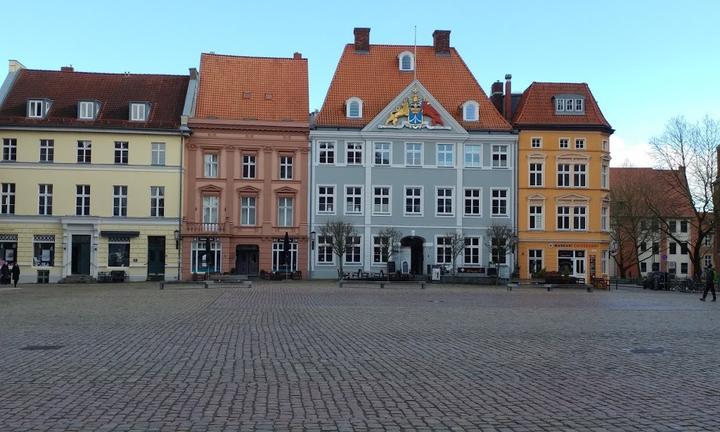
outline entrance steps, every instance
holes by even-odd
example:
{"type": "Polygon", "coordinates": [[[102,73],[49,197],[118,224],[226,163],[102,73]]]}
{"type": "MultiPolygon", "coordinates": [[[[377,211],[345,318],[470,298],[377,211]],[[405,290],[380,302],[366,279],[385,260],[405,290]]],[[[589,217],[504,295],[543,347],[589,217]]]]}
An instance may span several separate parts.
{"type": "Polygon", "coordinates": [[[58,283],[74,284],[91,283],[95,283],[97,280],[90,275],[70,275],[58,281],[58,283]]]}

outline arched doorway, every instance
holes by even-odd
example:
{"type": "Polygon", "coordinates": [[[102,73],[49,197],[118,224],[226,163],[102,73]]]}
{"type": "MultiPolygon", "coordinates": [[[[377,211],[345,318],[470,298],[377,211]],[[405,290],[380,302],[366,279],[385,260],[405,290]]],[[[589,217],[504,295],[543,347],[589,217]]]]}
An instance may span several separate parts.
{"type": "MultiPolygon", "coordinates": [[[[415,275],[423,275],[424,259],[423,247],[425,240],[424,238],[417,236],[408,236],[401,239],[401,249],[409,248],[409,272],[415,275]]],[[[398,267],[403,269],[402,263],[402,257],[398,267]]],[[[402,254],[401,255],[407,257],[408,253],[402,254]]]]}
{"type": "Polygon", "coordinates": [[[250,276],[258,276],[259,260],[259,247],[256,245],[236,245],[236,251],[235,274],[242,274],[250,276]]]}

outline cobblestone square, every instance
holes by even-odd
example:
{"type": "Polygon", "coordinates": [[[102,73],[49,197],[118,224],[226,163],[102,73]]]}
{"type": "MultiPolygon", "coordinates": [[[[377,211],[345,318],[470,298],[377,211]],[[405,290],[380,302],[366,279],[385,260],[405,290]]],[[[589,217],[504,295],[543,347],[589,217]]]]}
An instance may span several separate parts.
{"type": "Polygon", "coordinates": [[[181,289],[159,290],[156,284],[22,286],[20,290],[0,289],[0,431],[171,431],[272,430],[325,431],[341,430],[616,431],[720,430],[720,397],[718,325],[720,303],[700,302],[696,295],[636,290],[601,291],[520,289],[432,286],[425,289],[358,287],[338,288],[330,282],[257,283],[253,288],[181,289]]]}

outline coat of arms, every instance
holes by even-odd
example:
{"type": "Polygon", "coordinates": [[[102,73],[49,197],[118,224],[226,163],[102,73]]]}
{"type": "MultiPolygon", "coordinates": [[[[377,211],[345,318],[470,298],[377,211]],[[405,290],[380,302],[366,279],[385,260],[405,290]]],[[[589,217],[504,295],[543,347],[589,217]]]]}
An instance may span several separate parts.
{"type": "Polygon", "coordinates": [[[384,124],[379,127],[384,128],[399,128],[408,127],[414,129],[427,128],[431,129],[435,128],[442,129],[447,129],[438,111],[432,106],[428,100],[418,94],[417,89],[413,89],[413,94],[403,101],[401,105],[391,112],[384,124]]]}

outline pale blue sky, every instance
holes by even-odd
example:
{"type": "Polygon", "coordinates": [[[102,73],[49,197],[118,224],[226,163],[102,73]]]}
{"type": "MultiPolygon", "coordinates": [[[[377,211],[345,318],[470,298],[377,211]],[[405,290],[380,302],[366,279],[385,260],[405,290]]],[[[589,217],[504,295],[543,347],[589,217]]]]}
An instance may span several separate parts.
{"type": "Polygon", "coordinates": [[[354,26],[371,26],[371,43],[413,44],[413,26],[417,26],[417,44],[431,45],[433,29],[451,29],[451,45],[456,47],[487,93],[492,82],[512,72],[514,91],[522,91],[533,81],[588,82],[603,111],[616,131],[612,141],[613,165],[620,165],[627,159],[637,166],[652,164],[645,152],[648,138],[661,132],[667,119],[679,113],[694,120],[707,114],[720,119],[720,28],[720,2],[713,0],[659,0],[547,1],[516,0],[511,2],[465,1],[371,1],[333,2],[153,1],[126,0],[122,2],[74,1],[6,2],[3,6],[3,28],[0,43],[0,59],[17,59],[30,68],[55,69],[71,63],[77,70],[148,73],[185,73],[188,67],[198,67],[200,52],[212,51],[225,54],[290,57],[297,50],[310,60],[310,109],[320,108],[343,46],[352,41],[354,26]]]}

